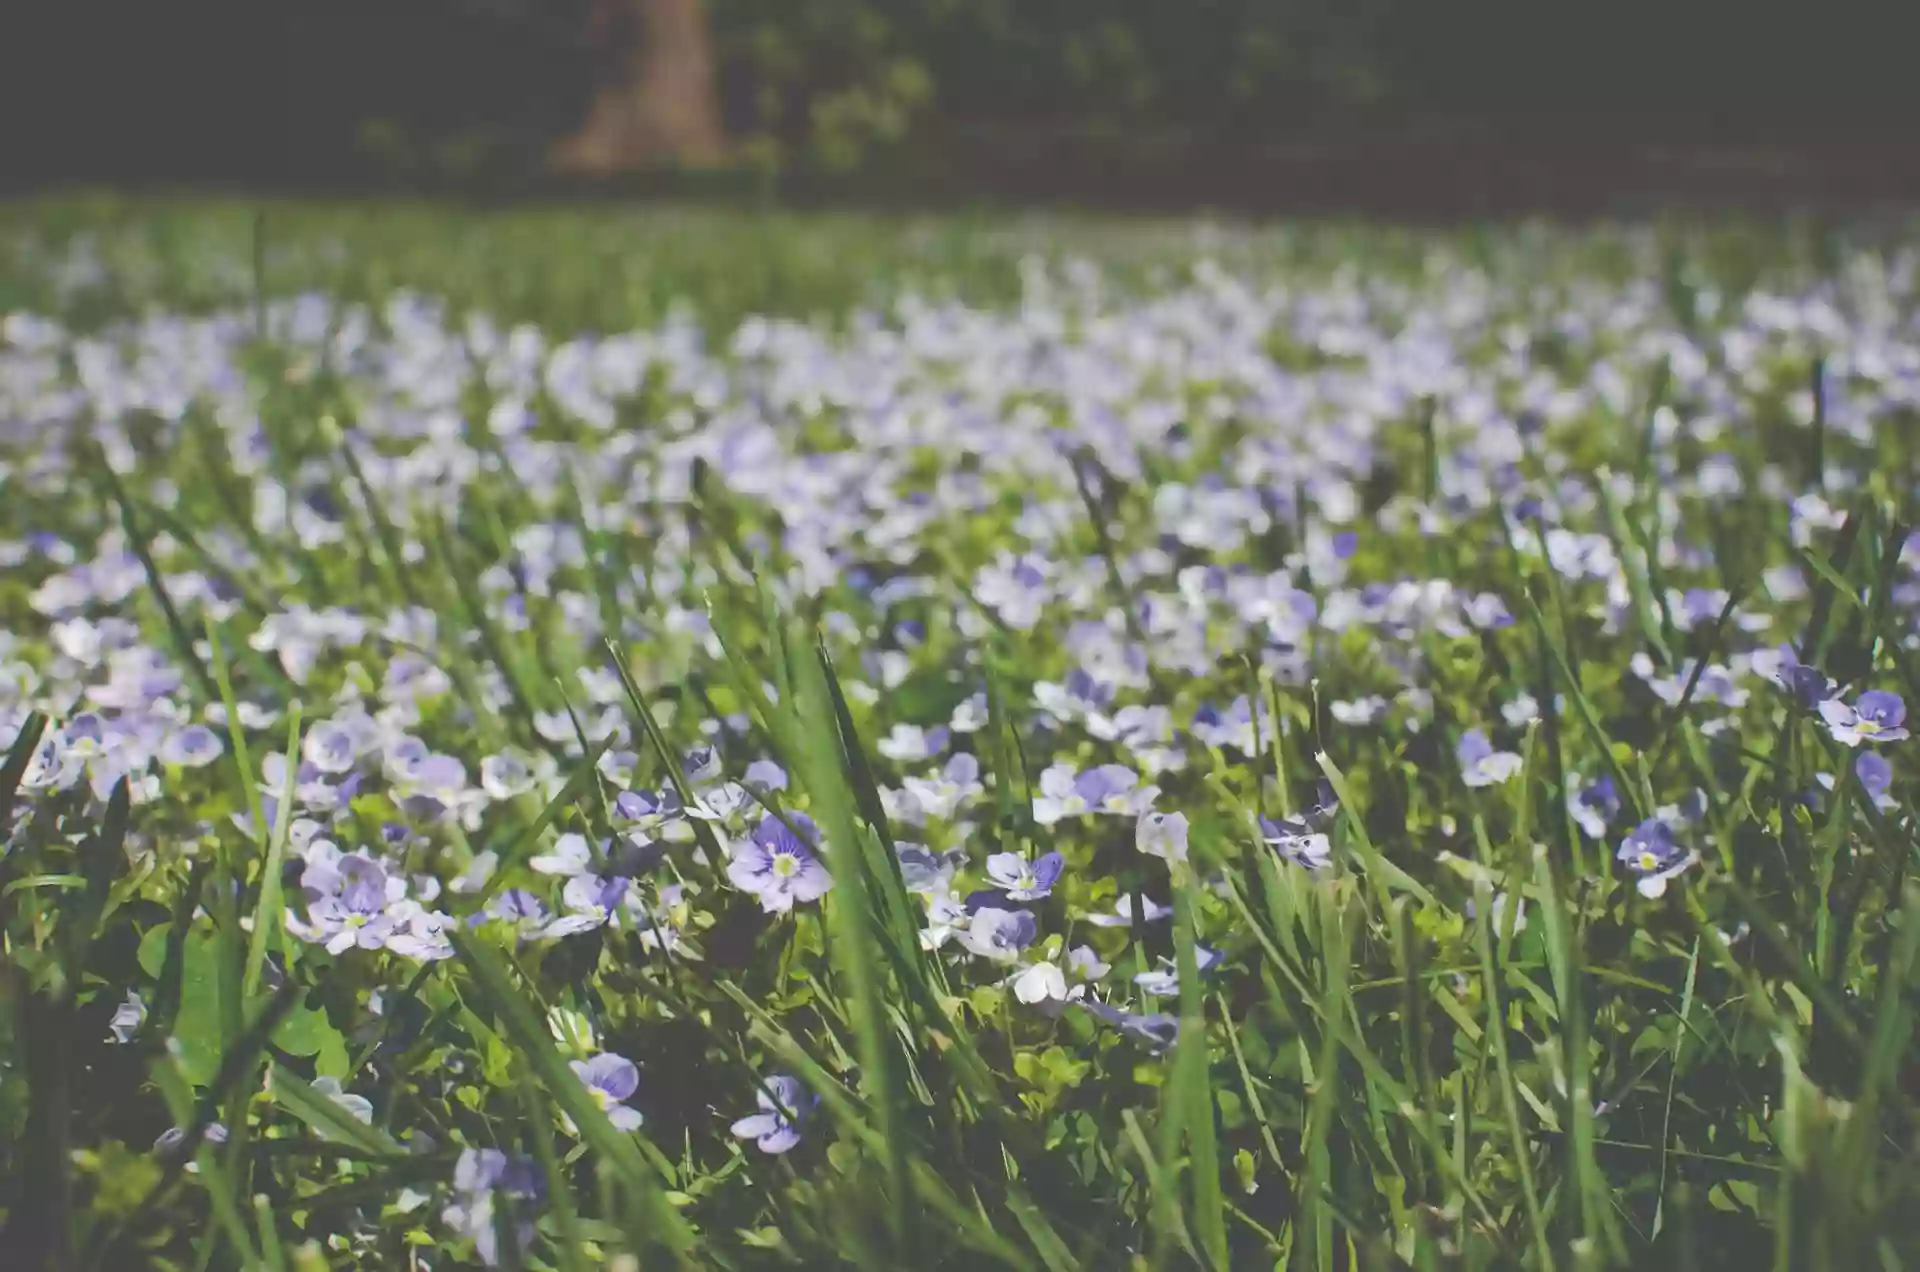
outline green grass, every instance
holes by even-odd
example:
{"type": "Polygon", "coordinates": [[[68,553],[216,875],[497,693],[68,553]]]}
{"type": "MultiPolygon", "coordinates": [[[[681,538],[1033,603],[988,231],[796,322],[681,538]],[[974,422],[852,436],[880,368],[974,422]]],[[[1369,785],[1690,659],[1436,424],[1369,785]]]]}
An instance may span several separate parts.
{"type": "MultiPolygon", "coordinates": [[[[1915,408],[1858,366],[1834,385],[1836,418],[1794,422],[1813,359],[1858,351],[1795,335],[1737,375],[1722,340],[1749,290],[1820,296],[1895,352],[1915,348],[1913,291],[1885,266],[1898,240],[1817,236],[1802,227],[1412,231],[725,211],[202,204],[95,198],[0,209],[0,305],[66,321],[52,383],[96,396],[88,428],[5,435],[0,540],[50,533],[129,580],[85,612],[119,618],[178,675],[167,731],[221,704],[220,758],[204,768],[150,759],[92,790],[122,738],[60,785],[30,761],[44,722],[27,718],[0,774],[0,1212],[23,1267],[298,1269],[474,1266],[486,1239],[446,1217],[462,1150],[500,1150],[542,1182],[491,1193],[497,1262],[522,1268],[1497,1269],[1920,1269],[1912,987],[1920,945],[1909,742],[1888,744],[1892,805],[1879,808],[1831,732],[1758,674],[1729,708],[1700,668],[1788,640],[1849,687],[1920,693],[1912,676],[1915,408]],[[423,318],[387,309],[401,292],[444,305],[434,324],[537,323],[551,341],[693,322],[729,379],[721,401],[656,365],[596,428],[550,380],[527,389],[541,443],[580,462],[560,474],[483,424],[506,389],[439,343],[417,374],[462,373],[417,415],[465,418],[460,485],[401,459],[433,453],[364,351],[423,318]],[[1468,381],[1518,395],[1509,329],[1533,341],[1529,372],[1625,389],[1587,399],[1512,458],[1515,478],[1621,563],[1614,587],[1551,569],[1530,512],[1458,498],[1488,433],[1414,381],[1343,410],[1374,413],[1369,465],[1351,468],[1339,421],[1251,400],[1250,384],[1357,373],[1362,358],[1325,333],[1364,320],[1395,345],[1380,382],[1421,364],[1423,326],[1444,331],[1468,381]],[[1259,704],[1251,745],[1183,736],[1156,806],[1192,822],[1185,861],[1136,852],[1132,818],[1033,815],[1049,764],[1141,763],[1142,745],[1040,713],[1044,690],[1090,660],[1086,619],[1157,656],[1121,701],[1169,706],[1178,726],[1243,694],[1259,704]],[[720,800],[680,762],[722,718],[725,777],[771,758],[790,782],[677,834],[643,878],[647,920],[542,941],[467,920],[514,888],[563,904],[533,859],[626,830],[624,790],[720,800]],[[312,775],[267,766],[382,689],[418,653],[446,678],[403,728],[477,777],[484,757],[525,757],[528,787],[435,819],[378,757],[325,828],[294,825],[312,775]],[[1420,578],[1501,596],[1514,622],[1480,627],[1422,618],[1305,630],[1309,678],[1221,602],[1198,661],[1163,646],[1182,565],[1287,573],[1325,616],[1342,587],[1420,578]],[[1066,857],[1031,946],[1005,965],[922,944],[927,912],[892,847],[967,848],[962,897],[992,852],[1066,857]],[[314,942],[300,872],[314,836],[386,855],[447,918],[445,958],[314,942]],[[113,409],[83,340],[124,341],[133,320],[230,314],[238,389],[207,385],[178,413],[113,409]],[[1068,455],[966,451],[967,431],[1075,421],[1051,352],[1106,349],[1081,382],[1180,410],[1131,475],[1094,430],[1068,455]],[[1095,993],[1141,1009],[1131,977],[1169,961],[1177,1041],[1020,1001],[1009,976],[1084,943],[1113,967],[1095,993]],[[804,476],[864,444],[882,507],[842,490],[863,562],[930,582],[886,615],[843,569],[812,573],[804,476]],[[1163,548],[1165,492],[1256,458],[1263,435],[1302,449],[1262,477],[1274,514],[1234,542],[1163,548]],[[772,917],[729,880],[727,856],[763,812],[818,828],[833,890],[772,917]],[[894,725],[940,725],[983,693],[972,812],[915,826],[898,789],[933,766],[891,758],[894,725]],[[777,445],[827,458],[770,490],[730,451],[650,485],[696,423],[764,409],[777,445]],[[1059,326],[1009,355],[863,345],[865,325],[919,326],[906,296],[999,332],[1057,305],[1059,326]],[[797,319],[848,372],[807,401],[727,343],[749,314],[797,319]],[[1700,862],[1651,897],[1613,859],[1627,830],[1699,790],[1703,811],[1674,824],[1700,862]],[[975,600],[998,551],[1045,551],[1075,585],[1031,626],[975,600]],[[820,1103],[791,1154],[766,1156],[727,1128],[773,1097],[770,1074],[793,1075],[820,1103]],[[280,304],[308,292],[371,308],[362,350],[298,348],[280,304]],[[303,668],[261,634],[270,619],[332,606],[372,621],[303,668]],[[568,1066],[603,1051],[638,1061],[644,1126],[625,1130],[568,1066]],[[1308,806],[1323,775],[1336,801],[1319,870],[1272,849],[1259,826],[1308,806]],[[892,401],[932,413],[973,394],[994,408],[906,444],[857,440],[892,401]],[[988,497],[941,504],[893,557],[883,515],[980,475],[988,497]],[[1327,298],[1324,309],[1244,335],[1236,324],[1271,287],[1327,298]],[[1468,729],[1496,734],[1518,771],[1472,786],[1455,749],[1468,729]],[[263,509],[271,486],[312,495],[332,536],[307,542],[263,509]],[[1791,538],[1785,497],[1825,485],[1846,526],[1791,538]],[[1605,774],[1623,806],[1598,838],[1577,825],[1568,795],[1605,774]],[[1164,925],[1088,923],[1141,889],[1172,908],[1164,925]],[[1330,706],[1412,685],[1379,724],[1339,723],[1330,706]],[[1582,336],[1596,290],[1633,310],[1621,331],[1582,336]],[[1694,479],[1723,450],[1746,480],[1716,497],[1694,479]],[[129,1043],[104,1040],[128,990],[147,1008],[129,1043]],[[1675,611],[1685,587],[1731,593],[1699,622],[1675,611]],[[1628,668],[1638,652],[1680,688],[1663,700],[1628,668]],[[1781,597],[1760,571],[1793,562],[1809,593],[1781,597]],[[1346,524],[1361,538],[1339,565],[1313,545],[1346,524]],[[539,566],[541,527],[579,536],[539,566]],[[495,873],[465,892],[453,884],[487,852],[495,873]],[[173,1126],[192,1151],[148,1151],[173,1126]],[[1502,723],[1523,690],[1538,717],[1502,723]]],[[[88,668],[32,599],[57,566],[36,555],[0,582],[0,620],[66,748],[88,668]]],[[[26,372],[0,361],[0,407],[31,408],[26,372]]]]}

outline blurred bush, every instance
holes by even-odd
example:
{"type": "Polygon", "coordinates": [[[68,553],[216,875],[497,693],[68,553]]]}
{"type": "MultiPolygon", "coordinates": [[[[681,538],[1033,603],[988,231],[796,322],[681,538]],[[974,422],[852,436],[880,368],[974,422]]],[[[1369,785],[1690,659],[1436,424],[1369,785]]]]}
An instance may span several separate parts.
{"type": "MultiPolygon", "coordinates": [[[[1313,137],[1328,120],[1557,113],[1608,117],[1692,111],[1731,131],[1764,132],[1778,121],[1914,116],[1920,85],[1905,64],[1917,25],[1913,7],[1869,0],[1617,0],[1607,6],[1541,0],[814,0],[706,0],[725,120],[741,167],[844,172],[937,154],[960,138],[1113,137],[1144,147],[1313,137]]],[[[0,7],[0,173],[21,181],[47,177],[365,179],[372,171],[424,171],[449,154],[468,175],[506,183],[540,170],[553,140],[579,124],[594,90],[587,0],[353,0],[264,6],[247,0],[67,0],[0,7]]]]}

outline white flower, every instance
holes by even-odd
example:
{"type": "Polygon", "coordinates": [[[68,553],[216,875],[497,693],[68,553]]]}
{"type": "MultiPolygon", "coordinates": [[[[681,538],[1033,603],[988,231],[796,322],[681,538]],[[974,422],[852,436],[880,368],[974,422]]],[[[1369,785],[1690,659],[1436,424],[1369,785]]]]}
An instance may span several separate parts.
{"type": "Polygon", "coordinates": [[[1349,701],[1337,701],[1329,703],[1329,712],[1339,724],[1352,726],[1360,726],[1373,723],[1384,715],[1390,705],[1382,696],[1374,695],[1349,701]]]}
{"type": "Polygon", "coordinates": [[[1045,1001],[1064,1001],[1068,993],[1066,978],[1059,966],[1051,962],[1038,962],[1025,969],[1014,978],[1014,990],[1016,998],[1022,1003],[1033,1004],[1045,1001]]]}
{"type": "Polygon", "coordinates": [[[883,756],[897,763],[915,763],[929,758],[945,747],[947,740],[944,729],[927,730],[914,725],[902,723],[894,726],[889,735],[875,744],[875,749],[883,756]]]}
{"type": "Polygon", "coordinates": [[[480,767],[480,780],[483,791],[493,800],[504,801],[532,791],[536,783],[535,774],[526,760],[517,753],[504,752],[483,757],[480,767]]]}
{"type": "Polygon", "coordinates": [[[1540,709],[1537,700],[1523,691],[1514,699],[1501,707],[1502,718],[1512,727],[1518,728],[1540,719],[1540,709]]]}
{"type": "Polygon", "coordinates": [[[1105,976],[1111,969],[1111,965],[1101,960],[1096,952],[1090,946],[1080,945],[1068,953],[1068,965],[1077,975],[1087,980],[1097,980],[1105,976]]]}
{"type": "Polygon", "coordinates": [[[1184,814],[1149,810],[1142,813],[1136,823],[1136,847],[1140,852],[1171,861],[1183,861],[1187,860],[1189,823],[1184,814]]]}
{"type": "Polygon", "coordinates": [[[953,733],[973,733],[987,726],[988,720],[987,697],[983,694],[976,694],[960,703],[953,711],[948,726],[953,733]]]}
{"type": "Polygon", "coordinates": [[[583,873],[591,866],[592,852],[585,837],[577,832],[560,835],[549,853],[538,855],[529,860],[528,865],[538,873],[572,877],[583,873]]]}
{"type": "Polygon", "coordinates": [[[942,889],[929,895],[927,925],[920,931],[920,943],[923,949],[930,951],[939,949],[970,921],[963,904],[950,890],[942,889]]]}

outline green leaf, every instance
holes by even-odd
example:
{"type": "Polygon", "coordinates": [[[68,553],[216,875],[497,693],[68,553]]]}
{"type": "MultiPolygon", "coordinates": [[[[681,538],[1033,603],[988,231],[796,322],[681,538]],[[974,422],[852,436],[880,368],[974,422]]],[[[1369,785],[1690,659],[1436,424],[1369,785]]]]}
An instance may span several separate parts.
{"type": "Polygon", "coordinates": [[[213,1080],[224,1048],[226,1011],[220,995],[225,982],[218,965],[218,943],[212,934],[202,929],[188,933],[184,944],[180,988],[180,1004],[173,1031],[174,1054],[182,1076],[194,1086],[205,1086],[213,1080]]]}
{"type": "Polygon", "coordinates": [[[345,1080],[351,1069],[344,1036],[329,1022],[324,1011],[302,1005],[294,1008],[273,1035],[273,1044],[291,1056],[314,1057],[316,1074],[345,1080]]]}

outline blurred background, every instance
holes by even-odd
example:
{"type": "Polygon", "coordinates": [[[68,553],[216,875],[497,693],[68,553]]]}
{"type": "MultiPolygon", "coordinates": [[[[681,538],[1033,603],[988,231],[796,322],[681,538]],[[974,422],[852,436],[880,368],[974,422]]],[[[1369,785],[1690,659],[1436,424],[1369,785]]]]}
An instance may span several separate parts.
{"type": "Polygon", "coordinates": [[[699,194],[865,204],[1042,203],[1173,211],[1209,206],[1253,213],[1361,212],[1401,218],[1515,212],[1610,214],[1678,203],[1798,206],[1906,201],[1920,194],[1920,20],[1895,0],[1616,0],[1608,4],[1520,0],[414,0],[11,0],[0,8],[0,179],[13,194],[74,185],[349,193],[400,190],[505,198],[558,191],[699,194]]]}

